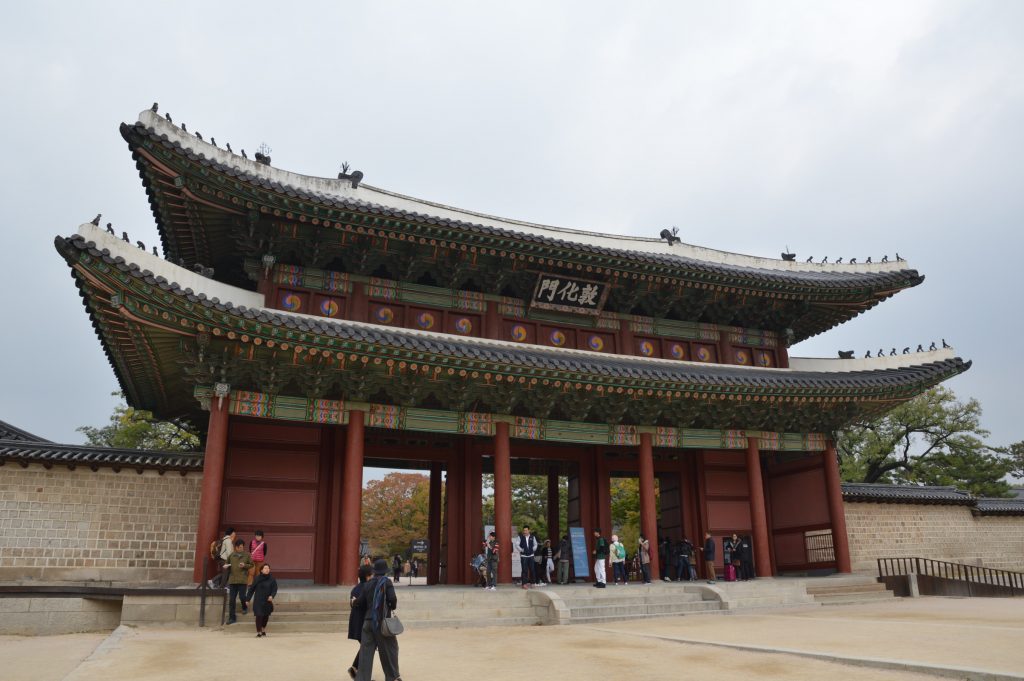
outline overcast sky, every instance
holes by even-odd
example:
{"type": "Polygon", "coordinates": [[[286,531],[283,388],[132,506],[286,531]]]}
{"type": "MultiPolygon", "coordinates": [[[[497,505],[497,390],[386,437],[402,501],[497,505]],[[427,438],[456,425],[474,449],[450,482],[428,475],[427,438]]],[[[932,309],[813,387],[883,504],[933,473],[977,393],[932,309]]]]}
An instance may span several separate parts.
{"type": "Polygon", "coordinates": [[[707,3],[481,2],[7,3],[0,32],[0,82],[2,86],[0,290],[6,298],[0,342],[0,419],[56,441],[81,442],[76,426],[106,422],[117,385],[64,264],[51,243],[98,213],[147,245],[159,242],[145,194],[118,126],[155,101],[191,130],[251,152],[267,142],[277,168],[332,177],[346,159],[375,186],[472,210],[561,226],[651,236],[674,224],[685,242],[773,258],[787,245],[801,258],[902,255],[928,279],[848,324],[794,347],[794,356],[835,356],[836,349],[901,348],[946,338],[975,367],[947,384],[963,398],[978,397],[995,445],[1024,439],[1020,416],[1024,330],[1020,262],[1024,240],[1024,2],[900,2],[707,3]]]}

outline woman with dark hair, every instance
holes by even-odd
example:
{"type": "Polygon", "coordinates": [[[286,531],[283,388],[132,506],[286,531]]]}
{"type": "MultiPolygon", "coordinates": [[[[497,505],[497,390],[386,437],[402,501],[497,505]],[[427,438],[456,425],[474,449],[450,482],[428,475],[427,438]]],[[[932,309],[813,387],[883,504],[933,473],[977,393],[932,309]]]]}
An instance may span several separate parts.
{"type": "MultiPolygon", "coordinates": [[[[365,618],[366,610],[365,604],[357,606],[357,602],[366,582],[372,573],[372,567],[369,563],[359,566],[358,575],[358,583],[352,589],[350,593],[350,604],[351,608],[348,625],[348,639],[361,641],[363,623],[365,618]]],[[[356,678],[358,671],[360,653],[358,648],[355,658],[347,672],[352,679],[356,678]]]]}
{"type": "Polygon", "coordinates": [[[393,583],[387,578],[388,564],[385,559],[378,559],[373,566],[373,578],[366,583],[356,601],[357,606],[365,608],[366,615],[362,625],[360,655],[356,679],[360,681],[369,681],[373,666],[373,659],[375,651],[379,655],[386,681],[400,681],[398,658],[399,651],[397,637],[385,635],[382,629],[383,622],[397,607],[397,600],[393,583]]]}
{"type": "Polygon", "coordinates": [[[252,605],[252,609],[255,616],[255,624],[257,631],[257,638],[265,637],[267,624],[274,608],[274,598],[277,594],[278,586],[275,578],[271,573],[270,563],[264,562],[259,573],[255,578],[247,593],[247,599],[252,605]]]}
{"type": "Polygon", "coordinates": [[[400,556],[396,554],[393,558],[392,562],[391,567],[393,574],[393,580],[395,583],[399,583],[402,575],[403,565],[402,560],[400,556]]]}

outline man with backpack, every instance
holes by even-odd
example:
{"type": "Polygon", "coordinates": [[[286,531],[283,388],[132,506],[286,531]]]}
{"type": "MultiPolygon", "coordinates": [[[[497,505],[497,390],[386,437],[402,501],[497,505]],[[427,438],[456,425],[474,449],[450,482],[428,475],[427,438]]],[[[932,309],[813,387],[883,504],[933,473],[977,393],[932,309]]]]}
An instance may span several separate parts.
{"type": "Polygon", "coordinates": [[[230,603],[228,624],[234,624],[236,620],[236,597],[241,603],[242,615],[248,614],[248,602],[246,598],[249,570],[254,566],[251,557],[245,550],[245,542],[241,539],[235,539],[233,551],[228,558],[228,577],[229,599],[230,603]]]}
{"type": "Polygon", "coordinates": [[[619,540],[618,535],[612,534],[612,542],[610,546],[610,558],[612,566],[614,584],[617,585],[622,581],[623,585],[628,585],[628,581],[625,567],[626,551],[624,546],[619,540]]]}
{"type": "Polygon", "coordinates": [[[228,558],[232,553],[236,536],[234,528],[230,527],[225,530],[224,536],[220,539],[212,541],[209,549],[210,556],[216,567],[216,573],[213,578],[208,580],[208,586],[211,588],[226,588],[227,573],[228,565],[228,558]]]}
{"type": "Polygon", "coordinates": [[[488,535],[488,539],[484,544],[485,563],[487,572],[487,584],[486,588],[491,591],[496,591],[496,585],[498,566],[500,559],[499,545],[497,541],[495,532],[491,531],[488,535]]]}

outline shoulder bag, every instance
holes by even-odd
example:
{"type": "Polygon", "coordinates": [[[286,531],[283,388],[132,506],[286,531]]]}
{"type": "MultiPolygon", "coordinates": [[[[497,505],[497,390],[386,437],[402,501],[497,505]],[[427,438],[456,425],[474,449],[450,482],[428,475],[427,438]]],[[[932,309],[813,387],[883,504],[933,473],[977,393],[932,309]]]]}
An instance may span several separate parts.
{"type": "Polygon", "coordinates": [[[384,618],[381,624],[381,635],[388,637],[396,637],[404,631],[404,627],[399,618],[391,612],[389,612],[389,616],[384,618]]]}

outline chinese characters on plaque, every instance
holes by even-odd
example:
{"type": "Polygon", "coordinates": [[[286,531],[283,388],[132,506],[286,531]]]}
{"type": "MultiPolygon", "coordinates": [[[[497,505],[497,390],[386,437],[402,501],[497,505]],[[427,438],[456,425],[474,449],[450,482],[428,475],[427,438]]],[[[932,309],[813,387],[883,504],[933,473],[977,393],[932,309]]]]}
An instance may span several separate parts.
{"type": "Polygon", "coordinates": [[[607,284],[541,273],[539,276],[531,303],[533,307],[556,310],[566,312],[596,315],[602,310],[610,289],[607,284]]]}

